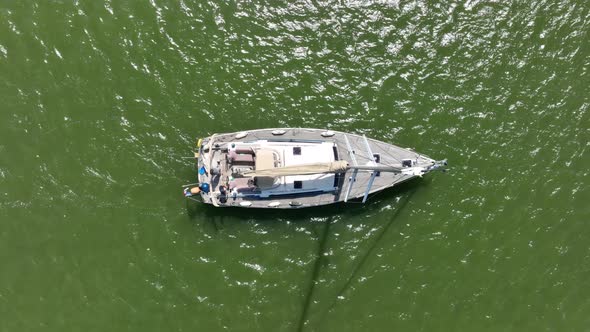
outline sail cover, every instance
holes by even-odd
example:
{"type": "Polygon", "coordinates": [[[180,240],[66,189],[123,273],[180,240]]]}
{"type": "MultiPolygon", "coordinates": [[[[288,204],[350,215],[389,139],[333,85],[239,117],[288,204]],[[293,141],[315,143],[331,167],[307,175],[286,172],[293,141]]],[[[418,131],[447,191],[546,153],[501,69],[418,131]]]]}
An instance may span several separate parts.
{"type": "Polygon", "coordinates": [[[345,172],[347,169],[348,163],[342,159],[341,161],[337,161],[324,163],[316,163],[304,164],[282,167],[277,168],[259,169],[243,172],[242,175],[251,177],[264,176],[270,177],[296,175],[303,175],[327,173],[334,173],[345,172]]]}

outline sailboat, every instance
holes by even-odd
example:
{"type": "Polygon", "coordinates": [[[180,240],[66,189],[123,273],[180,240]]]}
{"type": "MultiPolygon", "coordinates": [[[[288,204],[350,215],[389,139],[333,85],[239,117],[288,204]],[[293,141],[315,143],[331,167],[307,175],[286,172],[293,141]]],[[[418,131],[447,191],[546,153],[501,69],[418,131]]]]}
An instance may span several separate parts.
{"type": "Polygon", "coordinates": [[[195,155],[198,182],[184,185],[183,192],[187,198],[220,207],[267,208],[293,209],[319,206],[341,202],[358,201],[365,203],[370,195],[435,170],[443,169],[448,164],[446,160],[435,160],[421,153],[360,135],[330,130],[303,128],[272,128],[231,133],[217,134],[198,140],[195,155]]]}

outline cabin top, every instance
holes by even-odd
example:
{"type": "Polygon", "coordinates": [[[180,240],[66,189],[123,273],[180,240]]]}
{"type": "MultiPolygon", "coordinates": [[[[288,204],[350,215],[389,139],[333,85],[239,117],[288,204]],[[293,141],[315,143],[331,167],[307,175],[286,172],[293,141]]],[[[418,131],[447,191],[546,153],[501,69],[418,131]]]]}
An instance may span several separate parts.
{"type": "MultiPolygon", "coordinates": [[[[334,142],[285,142],[257,141],[255,142],[229,142],[228,147],[228,173],[235,174],[251,170],[263,170],[275,168],[302,165],[321,162],[331,162],[335,160],[334,142]]],[[[256,177],[252,179],[230,179],[230,189],[237,188],[237,190],[259,190],[261,196],[265,196],[316,191],[329,191],[334,190],[334,174],[312,174],[308,175],[288,175],[272,177],[256,177]]]]}

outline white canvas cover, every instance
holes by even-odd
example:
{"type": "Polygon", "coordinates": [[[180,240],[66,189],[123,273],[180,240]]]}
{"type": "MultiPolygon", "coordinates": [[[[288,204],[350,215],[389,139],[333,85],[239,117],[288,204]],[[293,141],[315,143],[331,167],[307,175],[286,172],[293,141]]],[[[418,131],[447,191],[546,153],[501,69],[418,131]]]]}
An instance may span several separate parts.
{"type": "Polygon", "coordinates": [[[255,169],[270,169],[275,167],[275,153],[271,150],[266,150],[263,149],[256,151],[255,169]]]}
{"type": "Polygon", "coordinates": [[[274,177],[278,176],[301,175],[346,172],[348,165],[347,161],[342,160],[338,161],[323,163],[313,163],[282,167],[276,168],[258,169],[251,171],[246,171],[241,175],[254,177],[257,176],[263,176],[274,177]]]}

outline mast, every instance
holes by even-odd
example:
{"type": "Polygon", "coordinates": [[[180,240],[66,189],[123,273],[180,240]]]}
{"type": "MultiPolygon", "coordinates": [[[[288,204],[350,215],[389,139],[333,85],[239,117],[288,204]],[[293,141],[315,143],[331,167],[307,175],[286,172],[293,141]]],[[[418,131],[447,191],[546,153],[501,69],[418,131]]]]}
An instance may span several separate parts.
{"type": "MultiPolygon", "coordinates": [[[[401,168],[392,166],[370,165],[361,165],[351,166],[344,160],[332,162],[303,164],[290,166],[256,170],[250,170],[235,174],[238,175],[248,177],[265,176],[269,177],[317,174],[342,173],[351,170],[353,171],[353,177],[360,171],[392,172],[397,173],[402,173],[401,168]]],[[[353,181],[352,176],[350,181],[353,181]]]]}
{"type": "Polygon", "coordinates": [[[402,168],[393,166],[379,165],[359,165],[357,166],[348,166],[348,169],[356,170],[369,171],[387,172],[396,173],[402,173],[402,168]]]}

